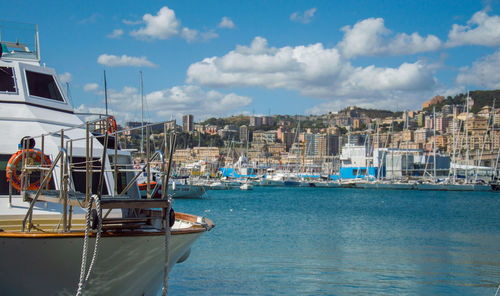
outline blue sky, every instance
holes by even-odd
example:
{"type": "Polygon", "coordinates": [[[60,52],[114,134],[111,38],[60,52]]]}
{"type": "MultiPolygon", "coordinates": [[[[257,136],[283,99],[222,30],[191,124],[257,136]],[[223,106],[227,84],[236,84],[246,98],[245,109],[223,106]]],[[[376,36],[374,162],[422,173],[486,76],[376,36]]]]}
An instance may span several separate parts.
{"type": "Polygon", "coordinates": [[[437,95],[454,95],[471,89],[500,89],[500,1],[189,1],[16,1],[16,5],[3,5],[3,20],[39,24],[42,62],[55,69],[64,81],[69,81],[71,97],[75,108],[80,111],[104,112],[103,71],[106,69],[111,111],[120,121],[140,119],[139,71],[143,71],[146,118],[152,121],[161,121],[191,113],[197,121],[208,117],[242,114],[322,114],[352,105],[395,110],[420,109],[421,103],[437,95]]]}

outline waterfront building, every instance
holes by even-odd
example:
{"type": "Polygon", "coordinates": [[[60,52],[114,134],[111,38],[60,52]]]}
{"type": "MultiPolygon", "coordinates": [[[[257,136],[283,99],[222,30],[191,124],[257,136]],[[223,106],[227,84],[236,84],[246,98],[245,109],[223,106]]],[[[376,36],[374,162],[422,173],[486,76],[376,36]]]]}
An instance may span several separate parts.
{"type": "Polygon", "coordinates": [[[262,118],[262,125],[274,125],[275,121],[275,118],[271,116],[265,116],[263,117],[262,118]]]}
{"type": "Polygon", "coordinates": [[[218,128],[216,125],[206,125],[204,130],[206,134],[213,135],[217,134],[218,128]]]}
{"type": "Polygon", "coordinates": [[[193,115],[189,114],[183,116],[183,131],[186,132],[192,132],[194,128],[194,124],[193,119],[194,119],[193,115]]]}
{"type": "Polygon", "coordinates": [[[416,115],[417,122],[417,126],[419,127],[423,127],[425,123],[425,116],[423,112],[420,112],[420,113],[416,115]]]}
{"type": "Polygon", "coordinates": [[[276,131],[263,131],[259,130],[253,132],[253,137],[252,144],[253,146],[253,143],[259,144],[268,143],[268,144],[277,142],[276,141],[276,131]]]}
{"type": "Polygon", "coordinates": [[[225,125],[223,129],[219,129],[217,132],[218,135],[223,139],[232,139],[236,138],[239,134],[239,129],[237,126],[231,125],[225,125]]]}
{"type": "Polygon", "coordinates": [[[250,120],[249,126],[254,127],[258,127],[262,126],[263,122],[262,117],[252,116],[251,115],[250,120]]]}
{"type": "Polygon", "coordinates": [[[449,119],[451,118],[442,116],[436,116],[436,131],[441,132],[445,132],[447,127],[448,127],[449,119]]]}
{"type": "Polygon", "coordinates": [[[418,143],[425,144],[430,136],[432,135],[432,131],[428,129],[424,128],[421,128],[414,131],[414,138],[416,143],[418,143]]]}
{"type": "Polygon", "coordinates": [[[194,124],[194,131],[197,131],[199,133],[204,133],[204,125],[202,124],[194,124]]]}
{"type": "Polygon", "coordinates": [[[248,142],[249,139],[248,128],[246,125],[243,125],[239,127],[239,137],[240,141],[244,142],[248,142]]]}

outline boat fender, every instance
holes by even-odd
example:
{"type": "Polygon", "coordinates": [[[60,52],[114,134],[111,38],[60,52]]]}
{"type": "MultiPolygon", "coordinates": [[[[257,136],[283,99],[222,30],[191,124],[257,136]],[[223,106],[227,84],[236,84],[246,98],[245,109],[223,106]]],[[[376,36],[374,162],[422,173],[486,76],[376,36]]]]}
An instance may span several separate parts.
{"type": "Polygon", "coordinates": [[[174,225],[175,221],[175,213],[173,209],[171,207],[169,215],[169,224],[171,228],[174,225]]]}
{"type": "MultiPolygon", "coordinates": [[[[22,170],[23,150],[19,150],[11,156],[7,164],[6,169],[6,176],[8,183],[12,177],[12,185],[16,190],[20,191],[21,187],[22,175],[22,170]]],[[[24,157],[26,157],[27,164],[34,165],[40,165],[42,162],[42,154],[40,150],[36,149],[30,149],[25,151],[24,157]]],[[[27,186],[26,190],[38,190],[40,186],[41,180],[37,179],[32,182],[27,186]]],[[[50,159],[47,155],[43,155],[44,165],[50,167],[51,163],[50,159]]],[[[33,141],[33,147],[34,145],[34,139],[33,141]]],[[[30,144],[31,147],[31,141],[30,144]]]]}
{"type": "Polygon", "coordinates": [[[98,214],[96,209],[92,209],[90,215],[91,213],[91,226],[92,230],[96,230],[99,224],[99,219],[98,214]]]}

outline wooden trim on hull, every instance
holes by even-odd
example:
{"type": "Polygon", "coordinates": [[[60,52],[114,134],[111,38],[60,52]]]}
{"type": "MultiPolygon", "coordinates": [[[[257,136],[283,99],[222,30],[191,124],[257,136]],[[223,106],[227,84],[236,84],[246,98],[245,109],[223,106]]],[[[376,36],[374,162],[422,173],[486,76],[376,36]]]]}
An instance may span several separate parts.
{"type": "MultiPolygon", "coordinates": [[[[189,227],[178,229],[175,228],[171,229],[171,235],[179,235],[197,233],[201,233],[211,230],[215,225],[210,219],[183,213],[175,213],[177,221],[194,224],[189,227]]],[[[0,232],[0,238],[65,238],[84,237],[85,233],[83,230],[78,230],[65,233],[63,232],[22,232],[6,231],[0,232]]],[[[143,229],[145,230],[103,231],[101,235],[103,237],[125,237],[148,236],[161,236],[165,235],[165,231],[160,231],[152,229],[143,229]]],[[[96,235],[92,230],[89,235],[92,237],[96,235]]]]}

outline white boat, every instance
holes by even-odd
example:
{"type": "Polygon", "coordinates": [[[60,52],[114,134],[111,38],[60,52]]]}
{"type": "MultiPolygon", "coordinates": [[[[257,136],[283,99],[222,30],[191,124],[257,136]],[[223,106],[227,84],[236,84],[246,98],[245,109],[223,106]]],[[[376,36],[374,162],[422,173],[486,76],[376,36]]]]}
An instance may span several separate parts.
{"type": "MultiPolygon", "coordinates": [[[[293,174],[284,174],[282,177],[283,181],[285,186],[301,186],[301,181],[299,177],[293,174]]],[[[310,182],[308,182],[307,183],[310,187],[310,182]]]]}
{"type": "Polygon", "coordinates": [[[417,190],[426,191],[446,191],[446,184],[442,183],[426,182],[421,182],[423,183],[418,183],[415,185],[417,190]]]}
{"type": "MultiPolygon", "coordinates": [[[[0,289],[4,295],[56,295],[82,293],[86,295],[156,295],[165,283],[165,270],[170,271],[174,264],[185,260],[189,255],[191,246],[198,237],[214,226],[207,218],[170,212],[171,203],[169,198],[141,200],[130,153],[119,149],[112,136],[119,134],[111,117],[84,123],[75,114],[54,69],[40,66],[37,31],[35,25],[29,28],[33,40],[24,40],[26,34],[9,42],[2,40],[0,55],[0,129],[2,133],[0,146],[0,207],[0,273],[2,277],[0,289]],[[100,130],[105,134],[98,136],[92,134],[100,130]],[[159,207],[163,212],[153,211],[159,207]]],[[[2,36],[13,36],[4,33],[9,29],[8,24],[2,23],[2,36]]]]}
{"type": "Polygon", "coordinates": [[[327,183],[329,188],[339,188],[341,187],[341,183],[338,181],[328,181],[327,183]]]}
{"type": "Polygon", "coordinates": [[[311,183],[311,187],[328,188],[329,186],[329,182],[323,181],[315,181],[311,183]]]}
{"type": "Polygon", "coordinates": [[[260,186],[275,187],[280,186],[284,186],[284,182],[283,179],[278,176],[274,175],[267,175],[266,177],[261,179],[259,184],[260,186]]]}
{"type": "Polygon", "coordinates": [[[410,190],[415,189],[415,184],[407,182],[389,181],[371,181],[369,182],[357,183],[355,188],[372,189],[394,190],[410,190]]]}
{"type": "Polygon", "coordinates": [[[226,184],[219,181],[217,181],[210,183],[208,186],[209,189],[214,190],[225,190],[230,188],[226,185],[226,184]]]}
{"type": "Polygon", "coordinates": [[[242,190],[253,190],[253,186],[252,185],[248,183],[245,183],[241,185],[240,188],[242,190]]]}

